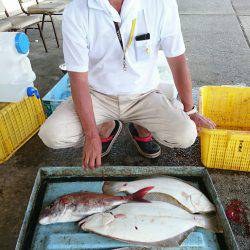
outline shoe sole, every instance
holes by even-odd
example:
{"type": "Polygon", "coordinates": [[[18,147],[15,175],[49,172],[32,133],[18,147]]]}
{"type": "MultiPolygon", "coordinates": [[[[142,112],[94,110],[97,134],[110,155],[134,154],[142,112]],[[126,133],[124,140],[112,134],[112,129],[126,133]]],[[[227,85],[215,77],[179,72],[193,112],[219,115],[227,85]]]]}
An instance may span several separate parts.
{"type": "Polygon", "coordinates": [[[160,148],[159,152],[152,154],[148,154],[142,151],[140,147],[138,145],[136,141],[133,137],[133,136],[130,131],[129,128],[127,128],[130,136],[131,136],[132,140],[136,147],[139,153],[143,156],[147,158],[152,159],[159,157],[161,154],[161,150],[160,148]]]}
{"type": "Polygon", "coordinates": [[[121,122],[119,121],[118,120],[119,124],[119,128],[112,141],[106,151],[107,152],[105,152],[100,156],[103,157],[107,156],[110,152],[112,148],[113,145],[117,139],[120,134],[122,130],[122,126],[123,127],[121,122]]]}

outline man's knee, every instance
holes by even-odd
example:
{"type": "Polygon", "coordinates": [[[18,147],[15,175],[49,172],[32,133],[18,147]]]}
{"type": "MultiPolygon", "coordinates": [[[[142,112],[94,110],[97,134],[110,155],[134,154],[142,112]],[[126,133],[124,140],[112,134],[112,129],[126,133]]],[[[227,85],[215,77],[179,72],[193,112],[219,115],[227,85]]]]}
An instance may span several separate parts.
{"type": "Polygon", "coordinates": [[[60,132],[56,126],[52,124],[45,122],[41,127],[39,132],[38,135],[45,145],[50,148],[54,149],[58,149],[62,148],[61,142],[62,138],[61,138],[62,136],[60,132]]]}
{"type": "Polygon", "coordinates": [[[192,146],[196,140],[197,136],[197,131],[196,126],[194,122],[190,120],[186,120],[188,121],[183,122],[178,131],[176,138],[176,142],[179,146],[177,147],[182,148],[188,148],[192,146]]]}
{"type": "Polygon", "coordinates": [[[194,143],[197,137],[197,131],[196,126],[194,122],[190,120],[185,120],[187,121],[184,121],[176,127],[174,131],[173,130],[171,134],[166,134],[165,136],[161,136],[161,138],[158,138],[161,143],[169,147],[174,148],[187,148],[191,147],[194,143]]]}

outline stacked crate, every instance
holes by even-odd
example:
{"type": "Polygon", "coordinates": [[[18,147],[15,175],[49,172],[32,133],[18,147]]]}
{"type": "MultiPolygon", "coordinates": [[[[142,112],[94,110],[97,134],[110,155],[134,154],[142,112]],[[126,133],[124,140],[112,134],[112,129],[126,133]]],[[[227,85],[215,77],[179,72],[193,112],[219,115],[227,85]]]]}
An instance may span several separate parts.
{"type": "Polygon", "coordinates": [[[217,129],[213,130],[209,129],[202,129],[200,134],[201,140],[201,147],[202,161],[205,166],[211,168],[216,168],[232,170],[246,171],[250,171],[250,87],[218,86],[206,86],[201,88],[200,93],[200,98],[199,109],[202,114],[214,121],[217,125],[217,129]]]}
{"type": "Polygon", "coordinates": [[[14,103],[0,103],[0,163],[2,163],[9,159],[15,152],[37,132],[45,120],[45,116],[41,102],[42,101],[35,96],[30,97],[25,97],[22,101],[14,103]]]}

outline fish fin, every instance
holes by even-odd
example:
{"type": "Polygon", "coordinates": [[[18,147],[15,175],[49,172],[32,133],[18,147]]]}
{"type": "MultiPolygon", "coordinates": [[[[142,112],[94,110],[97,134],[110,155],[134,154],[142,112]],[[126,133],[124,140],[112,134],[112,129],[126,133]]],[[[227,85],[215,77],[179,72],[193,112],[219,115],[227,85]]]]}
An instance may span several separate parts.
{"type": "Polygon", "coordinates": [[[130,195],[126,196],[126,199],[132,201],[130,200],[134,201],[145,202],[150,202],[145,200],[146,199],[143,199],[146,194],[155,187],[151,186],[150,186],[145,188],[144,188],[130,195]]]}
{"type": "Polygon", "coordinates": [[[181,208],[185,210],[190,213],[192,213],[192,211],[188,209],[188,208],[183,205],[176,199],[174,197],[167,194],[155,192],[149,192],[151,193],[147,193],[144,198],[148,200],[149,201],[159,201],[166,202],[181,208]]]}
{"type": "Polygon", "coordinates": [[[197,226],[203,228],[204,228],[210,231],[217,233],[223,233],[223,231],[222,226],[221,226],[218,218],[216,214],[196,214],[195,217],[197,221],[197,226]]]}
{"type": "Polygon", "coordinates": [[[78,222],[78,226],[80,226],[80,227],[84,224],[86,220],[85,219],[87,218],[85,218],[83,219],[78,222]]]}
{"type": "Polygon", "coordinates": [[[212,203],[210,201],[200,190],[200,193],[193,194],[190,198],[190,201],[193,206],[195,209],[196,210],[195,213],[200,213],[205,214],[213,212],[217,211],[216,210],[215,205],[212,203]],[[202,200],[206,200],[206,204],[205,207],[197,204],[201,204],[200,202],[201,198],[202,200]]]}
{"type": "Polygon", "coordinates": [[[85,223],[88,218],[94,215],[95,214],[91,214],[91,215],[84,216],[81,218],[82,219],[78,221],[78,225],[81,226],[85,223]]]}
{"type": "Polygon", "coordinates": [[[134,201],[144,203],[151,203],[151,201],[147,200],[142,198],[142,199],[131,200],[131,198],[128,203],[131,203],[129,202],[133,203],[134,201]]]}
{"type": "Polygon", "coordinates": [[[162,247],[166,248],[179,247],[186,239],[190,234],[191,233],[196,229],[194,228],[193,228],[189,230],[176,236],[163,241],[159,242],[152,243],[152,246],[162,247]]]}
{"type": "Polygon", "coordinates": [[[174,237],[162,241],[154,242],[142,242],[130,241],[117,238],[110,236],[101,235],[103,236],[126,243],[133,244],[140,246],[141,247],[133,247],[136,249],[141,250],[147,248],[151,249],[166,248],[179,247],[183,242],[195,229],[195,227],[191,229],[174,237]]]}

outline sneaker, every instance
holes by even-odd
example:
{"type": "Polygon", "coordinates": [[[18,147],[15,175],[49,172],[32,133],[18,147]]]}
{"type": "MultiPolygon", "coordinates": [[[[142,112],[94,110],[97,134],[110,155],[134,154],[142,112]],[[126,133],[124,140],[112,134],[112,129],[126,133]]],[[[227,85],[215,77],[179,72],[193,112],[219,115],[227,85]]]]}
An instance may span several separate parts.
{"type": "Polygon", "coordinates": [[[129,131],[132,138],[137,148],[137,149],[142,156],[149,158],[157,158],[161,153],[161,147],[154,141],[151,132],[150,135],[148,137],[142,138],[144,137],[139,137],[139,135],[136,129],[132,123],[130,123],[129,126],[129,131]]]}
{"type": "Polygon", "coordinates": [[[109,154],[114,143],[118,137],[122,129],[122,123],[119,121],[115,120],[115,127],[112,132],[110,136],[107,138],[101,138],[102,146],[102,157],[103,157],[109,154]]]}

